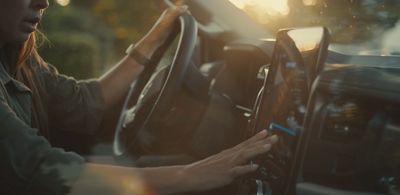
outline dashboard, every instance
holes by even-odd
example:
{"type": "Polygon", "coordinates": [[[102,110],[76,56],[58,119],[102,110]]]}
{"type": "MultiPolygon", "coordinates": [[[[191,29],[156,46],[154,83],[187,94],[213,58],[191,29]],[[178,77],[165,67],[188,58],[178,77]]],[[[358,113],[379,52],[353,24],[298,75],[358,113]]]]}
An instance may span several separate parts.
{"type": "MultiPolygon", "coordinates": [[[[377,67],[355,66],[332,64],[328,70],[321,74],[315,85],[310,102],[309,108],[310,116],[305,125],[305,133],[297,161],[300,165],[297,173],[302,179],[299,183],[311,183],[336,189],[358,192],[368,192],[390,194],[394,194],[394,189],[399,186],[400,164],[399,158],[400,146],[400,91],[398,87],[400,83],[398,76],[400,72],[398,69],[377,67]]],[[[296,184],[300,187],[296,190],[304,192],[301,185],[296,184]]]]}
{"type": "MultiPolygon", "coordinates": [[[[285,104],[280,109],[281,117],[274,118],[267,124],[268,113],[271,113],[271,107],[278,106],[275,102],[271,104],[257,104],[260,114],[255,123],[250,125],[267,128],[274,134],[278,134],[282,138],[269,154],[258,157],[253,161],[261,165],[257,173],[249,176],[244,185],[250,188],[246,190],[240,189],[240,194],[305,194],[398,194],[400,185],[400,88],[399,69],[367,66],[358,66],[346,64],[328,64],[325,71],[320,74],[314,83],[304,116],[295,116],[302,113],[302,106],[285,104]]],[[[287,100],[296,99],[296,93],[286,95],[287,100]]],[[[273,96],[266,96],[263,98],[276,98],[273,96]]]]}
{"type": "MultiPolygon", "coordinates": [[[[264,71],[265,76],[272,69],[264,64],[252,65],[252,70],[259,69],[246,76],[253,81],[253,86],[257,86],[258,91],[254,90],[250,93],[245,93],[255,105],[252,109],[251,103],[245,104],[247,110],[257,110],[258,117],[247,116],[247,136],[254,134],[257,129],[268,129],[271,133],[279,135],[280,141],[270,153],[257,158],[252,161],[261,165],[259,170],[242,181],[238,190],[239,194],[305,194],[397,194],[400,186],[400,111],[400,69],[394,66],[392,62],[400,60],[394,57],[388,57],[390,66],[385,65],[385,57],[353,57],[330,52],[324,71],[317,77],[309,91],[308,98],[304,99],[301,86],[295,84],[304,83],[300,75],[285,94],[280,94],[285,86],[277,82],[273,88],[269,88],[269,95],[262,95],[263,85],[260,80],[260,71],[264,71]],[[282,97],[282,103],[276,102],[277,97],[282,97]],[[278,114],[271,115],[276,108],[278,114]],[[372,62],[382,62],[374,66],[372,62]],[[262,99],[267,104],[261,104],[262,99]],[[335,61],[344,63],[331,63],[335,61]]],[[[229,66],[236,63],[232,55],[229,66]]]]}
{"type": "MultiPolygon", "coordinates": [[[[202,29],[214,40],[224,40],[223,53],[217,60],[226,63],[213,82],[212,93],[218,93],[227,104],[226,112],[215,117],[219,121],[229,123],[221,135],[217,136],[222,128],[218,127],[218,131],[212,133],[214,139],[206,138],[218,143],[232,136],[228,133],[237,134],[244,133],[243,139],[266,127],[271,133],[280,134],[280,142],[274,146],[272,152],[252,160],[261,165],[256,173],[248,176],[239,181],[239,188],[230,193],[217,193],[224,194],[262,195],[276,194],[398,194],[400,170],[399,150],[400,136],[400,73],[399,68],[400,58],[391,56],[352,56],[328,51],[325,68],[315,79],[304,94],[302,86],[298,87],[292,84],[304,83],[304,79],[294,81],[285,93],[282,89],[284,83],[277,82],[274,88],[269,88],[268,95],[262,96],[264,76],[271,72],[270,66],[275,42],[257,41],[257,43],[239,40],[248,37],[265,37],[264,31],[260,36],[252,34],[251,30],[256,28],[247,28],[246,22],[239,22],[236,17],[225,18],[232,13],[221,12],[221,7],[230,7],[227,5],[217,6],[209,1],[196,1],[197,6],[213,12],[205,14],[202,9],[192,10],[194,15],[204,15],[200,23],[204,24],[202,29]],[[218,18],[216,27],[228,27],[224,33],[216,33],[215,25],[208,25],[211,17],[218,18]],[[277,109],[276,114],[270,116],[271,110],[277,109]],[[275,101],[281,96],[282,103],[275,101]],[[226,32],[240,32],[235,34],[226,34],[226,32]],[[268,102],[260,105],[261,100],[268,102]],[[257,117],[253,112],[258,111],[257,117]],[[232,25],[227,21],[233,21],[232,25]],[[235,43],[229,42],[235,39],[235,43]]],[[[213,122],[208,127],[216,127],[213,122]]]]}
{"type": "MultiPolygon", "coordinates": [[[[297,72],[290,84],[281,81],[289,75],[288,69],[277,71],[282,73],[272,87],[265,88],[265,82],[272,70],[270,64],[274,57],[269,55],[276,41],[264,41],[250,42],[242,40],[227,44],[224,48],[224,68],[217,76],[213,88],[230,102],[229,108],[235,107],[239,114],[232,116],[228,113],[221,114],[221,121],[229,120],[232,124],[227,128],[226,132],[234,130],[235,134],[244,132],[244,139],[263,129],[268,129],[270,133],[279,135],[281,141],[273,147],[272,152],[252,160],[261,165],[257,172],[242,179],[233,191],[238,194],[248,195],[293,194],[399,194],[397,189],[400,185],[400,108],[400,70],[398,66],[400,58],[391,56],[351,56],[329,51],[323,72],[317,74],[311,86],[304,89],[306,81],[302,72],[297,72]]],[[[218,137],[217,143],[230,136],[225,133],[218,137]]],[[[287,68],[292,68],[290,61],[283,61],[287,68]]]]}

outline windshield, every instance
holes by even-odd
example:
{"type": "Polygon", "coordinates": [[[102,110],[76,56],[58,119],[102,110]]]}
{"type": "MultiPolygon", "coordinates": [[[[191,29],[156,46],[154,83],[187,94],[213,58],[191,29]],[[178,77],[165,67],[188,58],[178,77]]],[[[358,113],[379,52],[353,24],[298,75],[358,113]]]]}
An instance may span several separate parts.
{"type": "Polygon", "coordinates": [[[332,34],[331,41],[332,43],[330,49],[349,54],[366,55],[400,55],[400,43],[398,40],[400,36],[400,23],[398,22],[400,15],[400,0],[231,0],[229,1],[245,12],[270,32],[277,32],[278,29],[287,28],[313,26],[325,26],[329,28],[332,34]]]}

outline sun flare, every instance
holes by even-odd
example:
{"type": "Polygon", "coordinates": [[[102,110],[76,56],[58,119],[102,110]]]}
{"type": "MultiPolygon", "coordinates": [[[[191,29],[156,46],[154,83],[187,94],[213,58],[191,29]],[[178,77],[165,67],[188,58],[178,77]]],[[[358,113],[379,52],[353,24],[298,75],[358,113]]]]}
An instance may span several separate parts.
{"type": "Polygon", "coordinates": [[[290,10],[286,0],[228,0],[236,6],[242,9],[249,7],[255,12],[260,15],[266,13],[270,15],[286,15],[288,14],[290,10]]]}
{"type": "Polygon", "coordinates": [[[68,6],[70,4],[70,0],[56,0],[57,3],[62,6],[68,6]]]}

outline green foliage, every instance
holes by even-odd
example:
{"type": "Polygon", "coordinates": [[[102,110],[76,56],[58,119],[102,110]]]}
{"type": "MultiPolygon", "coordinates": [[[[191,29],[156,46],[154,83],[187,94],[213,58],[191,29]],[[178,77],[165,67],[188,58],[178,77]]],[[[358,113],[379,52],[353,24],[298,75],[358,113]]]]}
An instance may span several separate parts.
{"type": "Polygon", "coordinates": [[[45,60],[48,61],[58,67],[60,72],[80,79],[99,76],[106,64],[109,64],[112,59],[113,47],[113,39],[112,30],[108,28],[102,23],[97,20],[85,9],[70,6],[64,7],[53,4],[46,12],[44,19],[42,23],[43,30],[47,35],[50,42],[49,47],[44,47],[40,48],[41,55],[43,55],[45,60]]]}
{"type": "Polygon", "coordinates": [[[140,39],[151,27],[156,20],[160,12],[154,1],[132,0],[71,0],[71,4],[65,7],[60,6],[54,1],[50,3],[50,7],[46,11],[45,16],[42,22],[42,28],[50,41],[52,47],[43,47],[40,52],[45,58],[45,60],[50,62],[60,68],[60,72],[79,78],[86,78],[90,76],[98,76],[106,67],[114,62],[122,56],[127,46],[132,43],[140,39]],[[88,69],[88,74],[83,74],[84,69],[88,69]],[[100,63],[95,66],[91,63],[100,63]],[[89,68],[97,68],[93,70],[89,68]]]}
{"type": "Polygon", "coordinates": [[[99,42],[92,36],[86,33],[66,33],[61,32],[57,33],[53,33],[47,37],[51,40],[51,45],[48,47],[42,47],[42,55],[46,61],[56,66],[59,71],[64,74],[72,76],[78,79],[85,79],[94,77],[99,75],[101,70],[100,64],[100,55],[99,42]]]}
{"type": "Polygon", "coordinates": [[[127,0],[97,0],[88,8],[95,17],[104,22],[107,26],[111,28],[115,39],[115,45],[118,52],[123,53],[129,44],[138,40],[148,31],[157,19],[160,12],[158,8],[153,1],[133,0],[125,1],[127,0]]]}
{"type": "Polygon", "coordinates": [[[53,5],[47,9],[45,16],[43,20],[42,25],[44,32],[49,34],[53,33],[62,32],[80,32],[89,34],[101,42],[112,42],[114,38],[111,29],[102,22],[95,18],[88,10],[78,7],[66,6],[68,7],[62,7],[57,5],[53,5]]]}

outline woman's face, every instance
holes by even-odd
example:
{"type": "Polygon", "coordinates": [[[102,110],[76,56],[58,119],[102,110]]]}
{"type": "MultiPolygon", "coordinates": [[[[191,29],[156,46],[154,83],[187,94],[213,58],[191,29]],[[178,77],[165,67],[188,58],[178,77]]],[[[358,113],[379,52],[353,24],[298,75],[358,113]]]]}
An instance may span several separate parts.
{"type": "Polygon", "coordinates": [[[31,33],[35,31],[39,22],[40,22],[43,12],[48,6],[48,0],[0,0],[0,45],[7,43],[17,43],[26,41],[31,33]]]}

